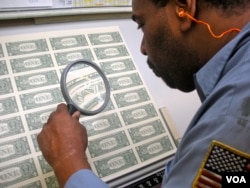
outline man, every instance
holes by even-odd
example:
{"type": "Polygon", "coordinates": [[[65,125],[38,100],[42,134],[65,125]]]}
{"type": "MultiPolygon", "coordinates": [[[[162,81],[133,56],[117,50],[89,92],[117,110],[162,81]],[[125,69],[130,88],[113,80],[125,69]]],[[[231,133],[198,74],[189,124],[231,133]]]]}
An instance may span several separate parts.
{"type": "MultiPolygon", "coordinates": [[[[161,187],[174,188],[191,188],[195,178],[213,140],[219,141],[229,147],[235,148],[243,153],[250,154],[250,76],[250,0],[132,0],[132,19],[136,22],[143,33],[141,48],[142,53],[148,56],[148,63],[157,76],[161,77],[168,86],[187,92],[196,89],[202,102],[201,106],[191,122],[179,146],[174,159],[167,169],[161,187]]],[[[66,106],[61,104],[51,116],[38,137],[38,141],[43,155],[53,168],[61,186],[70,187],[107,187],[104,183],[92,173],[84,153],[87,145],[86,129],[78,123],[79,113],[75,113],[72,117],[68,114],[66,106]]]]}

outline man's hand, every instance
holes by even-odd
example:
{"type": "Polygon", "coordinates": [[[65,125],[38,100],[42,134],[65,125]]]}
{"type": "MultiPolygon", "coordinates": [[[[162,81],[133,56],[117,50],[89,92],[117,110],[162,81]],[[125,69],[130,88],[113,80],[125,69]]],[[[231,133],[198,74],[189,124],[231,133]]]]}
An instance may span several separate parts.
{"type": "Polygon", "coordinates": [[[58,179],[60,186],[63,187],[70,176],[75,172],[81,169],[90,169],[90,166],[86,159],[85,152],[88,142],[86,130],[84,126],[79,123],[80,112],[76,112],[71,116],[68,111],[66,104],[59,104],[55,112],[51,113],[47,123],[44,126],[37,138],[39,146],[45,158],[52,167],[58,179]]]}

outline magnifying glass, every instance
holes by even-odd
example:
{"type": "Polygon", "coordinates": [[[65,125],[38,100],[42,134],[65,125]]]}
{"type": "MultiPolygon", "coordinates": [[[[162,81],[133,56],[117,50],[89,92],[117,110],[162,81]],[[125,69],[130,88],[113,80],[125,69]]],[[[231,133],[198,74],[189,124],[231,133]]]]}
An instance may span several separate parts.
{"type": "Polygon", "coordinates": [[[71,115],[76,111],[80,111],[84,115],[94,115],[102,111],[107,105],[109,101],[110,97],[110,87],[107,79],[105,75],[98,65],[92,62],[85,60],[81,60],[70,63],[66,66],[61,75],[61,79],[60,84],[62,93],[64,98],[68,105],[68,110],[71,115]]]}

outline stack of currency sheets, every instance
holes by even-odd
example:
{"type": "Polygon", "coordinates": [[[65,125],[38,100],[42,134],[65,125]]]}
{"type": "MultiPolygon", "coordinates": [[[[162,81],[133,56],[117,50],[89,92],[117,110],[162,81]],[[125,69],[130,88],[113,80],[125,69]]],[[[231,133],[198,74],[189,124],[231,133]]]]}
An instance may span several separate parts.
{"type": "Polygon", "coordinates": [[[25,35],[0,37],[0,187],[45,188],[43,187],[54,188],[59,187],[55,176],[51,167],[45,160],[42,155],[37,142],[37,135],[48,118],[50,113],[55,109],[58,104],[64,102],[59,85],[61,72],[68,63],[81,59],[90,60],[98,64],[105,73],[111,86],[111,100],[103,112],[94,116],[81,116],[80,121],[86,128],[89,136],[89,143],[87,151],[87,156],[93,170],[97,175],[105,181],[109,181],[116,178],[162,159],[175,153],[176,147],[167,126],[160,115],[140,74],[118,27],[95,28],[53,32],[35,33],[25,35]]]}

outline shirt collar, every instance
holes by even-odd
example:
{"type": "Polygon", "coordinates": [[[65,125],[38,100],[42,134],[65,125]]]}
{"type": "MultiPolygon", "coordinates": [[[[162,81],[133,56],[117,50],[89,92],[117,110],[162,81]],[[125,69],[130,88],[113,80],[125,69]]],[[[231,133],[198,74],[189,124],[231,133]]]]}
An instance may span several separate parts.
{"type": "Polygon", "coordinates": [[[231,41],[227,44],[208,61],[194,76],[194,80],[197,92],[199,96],[201,101],[204,101],[206,97],[210,94],[215,87],[218,82],[223,74],[224,69],[226,66],[231,56],[238,47],[242,42],[241,38],[249,38],[250,23],[248,23],[236,37],[231,41]]]}

